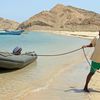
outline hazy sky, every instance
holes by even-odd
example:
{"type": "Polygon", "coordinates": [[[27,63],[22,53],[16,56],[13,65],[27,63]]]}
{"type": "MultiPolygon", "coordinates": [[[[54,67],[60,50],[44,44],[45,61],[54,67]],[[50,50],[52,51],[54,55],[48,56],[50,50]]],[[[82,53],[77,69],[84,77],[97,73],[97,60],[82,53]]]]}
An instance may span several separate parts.
{"type": "Polygon", "coordinates": [[[94,11],[95,12],[100,13],[100,0],[0,0],[0,17],[6,18],[18,21],[19,22],[25,21],[25,20],[34,15],[40,12],[41,11],[45,10],[49,10],[57,4],[64,4],[65,6],[69,5],[81,8],[88,10],[94,11]]]}

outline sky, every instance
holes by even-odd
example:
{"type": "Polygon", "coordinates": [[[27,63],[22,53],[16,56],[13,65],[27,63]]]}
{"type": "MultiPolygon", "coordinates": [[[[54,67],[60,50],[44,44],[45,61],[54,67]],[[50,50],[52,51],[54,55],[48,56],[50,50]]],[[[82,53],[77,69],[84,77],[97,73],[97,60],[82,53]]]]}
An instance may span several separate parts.
{"type": "Polygon", "coordinates": [[[64,4],[65,6],[69,5],[80,8],[88,10],[93,11],[100,14],[100,0],[0,0],[0,17],[1,17],[17,21],[18,22],[22,22],[28,19],[32,16],[44,10],[49,10],[55,6],[57,4],[64,4]]]}

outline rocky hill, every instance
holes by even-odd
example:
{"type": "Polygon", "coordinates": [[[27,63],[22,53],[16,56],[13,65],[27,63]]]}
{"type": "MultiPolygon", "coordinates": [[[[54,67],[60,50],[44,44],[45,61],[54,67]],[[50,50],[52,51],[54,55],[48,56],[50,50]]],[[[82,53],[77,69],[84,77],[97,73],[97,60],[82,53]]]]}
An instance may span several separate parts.
{"type": "Polygon", "coordinates": [[[94,12],[78,8],[70,6],[66,6],[59,4],[57,5],[49,11],[43,11],[33,16],[26,21],[21,24],[20,24],[18,28],[23,28],[27,30],[32,30],[30,31],[35,30],[61,30],[66,31],[64,30],[71,31],[96,31],[100,29],[100,14],[98,14],[94,12]]]}
{"type": "Polygon", "coordinates": [[[16,29],[19,25],[20,24],[16,22],[11,20],[5,19],[0,17],[0,29],[16,29]]]}

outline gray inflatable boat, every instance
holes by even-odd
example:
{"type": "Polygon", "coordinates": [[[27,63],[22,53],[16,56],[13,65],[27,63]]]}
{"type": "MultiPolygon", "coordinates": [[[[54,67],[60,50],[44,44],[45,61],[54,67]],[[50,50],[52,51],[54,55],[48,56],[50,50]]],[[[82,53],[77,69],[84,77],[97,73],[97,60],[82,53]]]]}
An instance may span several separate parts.
{"type": "Polygon", "coordinates": [[[17,69],[22,68],[35,61],[37,58],[36,54],[33,52],[23,54],[17,55],[11,54],[13,53],[0,52],[0,68],[13,69],[17,69]]]}

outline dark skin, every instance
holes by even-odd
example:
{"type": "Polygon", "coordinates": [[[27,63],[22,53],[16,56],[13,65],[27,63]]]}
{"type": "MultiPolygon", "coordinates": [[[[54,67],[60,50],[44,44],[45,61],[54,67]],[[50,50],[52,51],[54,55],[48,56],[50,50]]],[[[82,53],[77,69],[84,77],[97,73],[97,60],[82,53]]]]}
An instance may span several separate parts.
{"type": "MultiPolygon", "coordinates": [[[[86,80],[85,87],[84,85],[84,90],[85,92],[89,92],[88,87],[88,85],[92,77],[95,73],[90,72],[87,77],[86,80]]],[[[91,43],[88,45],[83,46],[83,48],[89,47],[93,47],[93,45],[91,43]]],[[[98,35],[99,35],[100,38],[100,30],[98,35]]]]}
{"type": "MultiPolygon", "coordinates": [[[[87,92],[89,92],[88,87],[88,85],[91,79],[94,74],[95,73],[90,72],[87,77],[86,82],[84,87],[84,91],[87,92]]],[[[82,47],[84,48],[89,47],[93,47],[91,43],[88,45],[82,47]]]]}

